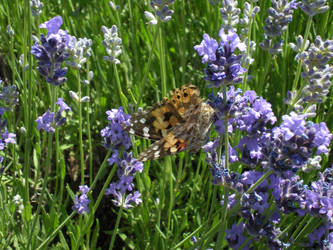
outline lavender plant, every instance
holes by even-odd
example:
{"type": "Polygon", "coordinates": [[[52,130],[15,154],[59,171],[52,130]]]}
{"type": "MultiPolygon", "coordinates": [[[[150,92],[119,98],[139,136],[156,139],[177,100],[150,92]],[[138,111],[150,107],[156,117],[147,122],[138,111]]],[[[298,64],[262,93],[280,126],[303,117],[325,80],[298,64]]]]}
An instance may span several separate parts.
{"type": "Polygon", "coordinates": [[[123,128],[123,124],[128,126],[130,116],[124,113],[122,106],[118,109],[114,109],[107,111],[109,125],[102,130],[101,134],[104,139],[103,146],[108,149],[113,151],[112,158],[111,156],[108,160],[109,165],[118,164],[118,172],[119,181],[111,183],[105,194],[108,195],[112,194],[114,198],[113,203],[117,206],[127,209],[133,207],[133,203],[137,205],[143,201],[140,199],[141,194],[137,191],[133,191],[134,186],[133,181],[137,172],[142,172],[143,168],[143,163],[132,157],[132,153],[124,151],[120,157],[121,149],[128,150],[131,145],[130,137],[123,128]],[[126,191],[130,192],[128,195],[126,191]]]}
{"type": "Polygon", "coordinates": [[[40,40],[40,44],[36,41],[32,48],[31,52],[35,57],[38,61],[38,65],[37,69],[40,73],[45,78],[47,82],[56,86],[60,85],[67,80],[65,76],[67,72],[67,68],[61,68],[61,64],[67,59],[69,55],[66,49],[68,45],[69,40],[69,36],[66,31],[59,29],[62,24],[62,18],[59,16],[57,16],[44,23],[39,26],[42,28],[46,28],[48,32],[47,36],[41,33],[40,40]]]}
{"type": "MultiPolygon", "coordinates": [[[[229,210],[239,204],[238,212],[245,222],[238,225],[234,224],[231,230],[227,230],[227,239],[232,247],[249,247],[253,240],[266,242],[271,249],[279,249],[290,246],[290,242],[283,240],[282,232],[278,225],[281,215],[293,212],[301,215],[312,213],[306,209],[307,200],[311,200],[310,207],[314,206],[315,193],[309,191],[296,174],[307,166],[312,164],[312,154],[328,154],[328,149],[332,136],[325,123],[316,124],[310,121],[306,121],[309,115],[305,114],[297,114],[293,112],[282,117],[283,121],[280,126],[270,128],[277,120],[269,103],[253,91],[247,91],[242,95],[241,89],[235,90],[232,85],[227,92],[218,92],[216,96],[211,95],[209,103],[216,111],[215,129],[221,135],[228,136],[238,130],[244,134],[234,148],[229,144],[228,139],[224,142],[228,152],[221,157],[219,146],[222,142],[219,137],[214,141],[209,142],[203,147],[206,153],[206,162],[211,166],[212,182],[216,185],[220,184],[234,191],[235,193],[223,198],[222,207],[227,202],[226,206],[229,210]],[[240,174],[229,170],[227,162],[234,163],[239,162],[255,170],[247,170],[240,174]],[[275,207],[272,211],[272,204],[268,203],[271,190],[275,200],[275,207]]],[[[204,39],[200,45],[195,47],[202,59],[202,63],[208,62],[208,66],[205,70],[205,79],[209,81],[215,80],[217,73],[211,77],[207,76],[207,68],[216,63],[220,57],[217,55],[218,45],[216,41],[205,34],[204,39]]],[[[327,212],[326,207],[331,207],[329,198],[322,202],[318,202],[316,207],[324,216],[327,212]]],[[[232,52],[239,42],[234,34],[232,52]]],[[[229,77],[227,84],[240,82],[229,77]]],[[[216,87],[223,85],[222,77],[218,83],[214,82],[216,87]]]]}
{"type": "Polygon", "coordinates": [[[63,111],[67,111],[72,112],[71,108],[64,102],[62,98],[58,98],[56,104],[59,105],[59,109],[57,113],[52,112],[48,109],[43,115],[38,117],[35,121],[37,124],[37,129],[39,130],[43,129],[47,132],[54,133],[55,131],[55,127],[58,127],[66,123],[66,117],[62,116],[63,111]]]}
{"type": "Polygon", "coordinates": [[[272,0],[272,6],[268,10],[269,15],[265,22],[264,31],[265,29],[265,40],[259,44],[261,48],[268,51],[272,54],[279,54],[282,50],[283,40],[275,41],[272,39],[279,37],[283,32],[287,30],[288,24],[292,21],[292,17],[294,10],[298,8],[298,3],[294,0],[290,1],[286,0],[272,0]]]}

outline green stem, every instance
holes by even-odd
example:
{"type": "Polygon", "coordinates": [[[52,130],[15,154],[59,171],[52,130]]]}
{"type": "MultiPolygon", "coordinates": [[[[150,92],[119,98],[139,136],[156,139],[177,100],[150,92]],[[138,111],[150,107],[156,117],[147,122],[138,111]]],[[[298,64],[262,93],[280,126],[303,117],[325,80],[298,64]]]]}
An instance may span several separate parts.
{"type": "MultiPolygon", "coordinates": [[[[217,244],[215,249],[219,249],[221,248],[223,239],[224,239],[225,231],[227,227],[227,218],[228,208],[227,210],[229,192],[228,188],[224,187],[224,201],[222,209],[222,220],[223,222],[220,227],[217,244]]],[[[227,115],[225,115],[224,124],[224,142],[225,150],[224,148],[225,158],[225,163],[224,167],[229,170],[229,145],[228,126],[228,122],[227,115]]],[[[223,99],[224,105],[227,105],[227,89],[226,85],[223,85],[223,99]]]]}
{"type": "Polygon", "coordinates": [[[81,101],[82,97],[81,84],[80,79],[80,75],[79,70],[76,70],[76,75],[78,86],[78,93],[79,101],[78,99],[79,105],[79,129],[79,142],[80,160],[80,171],[81,181],[81,185],[84,185],[84,154],[83,149],[82,130],[82,103],[81,101]]]}
{"type": "MultiPolygon", "coordinates": [[[[49,132],[48,135],[48,141],[47,154],[45,170],[44,182],[43,183],[41,195],[38,204],[33,223],[29,236],[28,245],[30,249],[30,246],[33,250],[34,249],[33,245],[32,238],[37,221],[37,219],[43,203],[45,194],[47,187],[48,180],[50,169],[52,154],[52,149],[53,133],[49,132]]],[[[51,85],[51,112],[55,112],[56,86],[52,85],[51,85]]]]}
{"type": "Polygon", "coordinates": [[[158,49],[159,47],[160,63],[160,72],[161,76],[162,92],[162,96],[166,96],[167,91],[166,80],[166,64],[164,47],[163,40],[163,32],[161,27],[159,30],[159,44],[158,49]]]}
{"type": "MultiPolygon", "coordinates": [[[[118,210],[117,220],[116,218],[116,223],[112,236],[111,242],[109,248],[109,250],[113,249],[114,244],[116,236],[117,235],[120,221],[123,210],[123,205],[120,208],[119,212],[118,210]]],[[[124,198],[125,197],[121,198],[124,199],[124,198]]],[[[124,200],[122,203],[123,204],[124,200]]]]}
{"type": "MultiPolygon", "coordinates": [[[[91,134],[90,121],[90,102],[87,102],[86,105],[86,126],[88,140],[89,156],[89,186],[91,186],[93,178],[93,151],[91,134]]],[[[86,73],[86,78],[89,79],[89,61],[87,62],[86,73]]],[[[87,88],[86,97],[87,95],[90,99],[90,87],[87,88]]]]}
{"type": "Polygon", "coordinates": [[[46,247],[50,240],[51,241],[53,239],[60,230],[61,229],[66,225],[68,221],[72,219],[72,217],[77,213],[74,211],[51,233],[38,247],[36,250],[39,250],[44,248],[42,247],[46,247]]]}
{"type": "Polygon", "coordinates": [[[157,38],[159,33],[160,23],[158,23],[155,30],[153,41],[151,48],[149,52],[148,62],[146,68],[145,68],[143,76],[140,82],[140,88],[141,88],[138,100],[136,106],[137,109],[140,104],[141,100],[142,99],[145,88],[145,83],[147,79],[147,77],[150,67],[152,59],[152,57],[156,43],[157,38]]]}
{"type": "Polygon", "coordinates": [[[32,98],[32,58],[30,53],[29,53],[27,48],[30,48],[31,42],[31,36],[32,32],[31,23],[30,0],[24,0],[24,37],[23,41],[24,55],[24,65],[27,60],[29,65],[29,70],[23,71],[23,78],[24,86],[23,90],[24,106],[24,122],[26,130],[24,152],[24,167],[25,185],[26,185],[25,189],[25,193],[24,200],[26,204],[29,202],[29,177],[30,163],[31,137],[32,139],[31,128],[31,108],[32,98]]]}
{"type": "Polygon", "coordinates": [[[116,64],[113,64],[114,72],[116,80],[116,83],[118,95],[120,99],[120,102],[125,112],[127,111],[127,104],[125,102],[124,98],[124,94],[123,94],[121,86],[119,77],[118,72],[118,70],[116,64]]]}
{"type": "Polygon", "coordinates": [[[274,171],[270,170],[268,171],[260,178],[246,191],[246,194],[248,194],[254,190],[257,186],[261,184],[261,182],[265,180],[269,175],[273,173],[273,172],[274,171]]]}
{"type": "MultiPolygon", "coordinates": [[[[298,89],[297,87],[298,83],[301,73],[302,66],[302,62],[300,59],[298,62],[296,73],[292,86],[292,91],[298,90],[295,98],[294,99],[292,104],[288,106],[287,113],[289,113],[293,107],[297,102],[301,96],[303,87],[303,84],[300,85],[298,89]]],[[[303,52],[305,47],[306,41],[307,40],[309,35],[312,22],[312,17],[309,17],[307,21],[306,28],[303,41],[301,48],[301,50],[299,53],[303,52]]]]}
{"type": "MultiPolygon", "coordinates": [[[[301,52],[303,52],[305,47],[306,41],[309,35],[312,22],[312,17],[309,17],[307,21],[305,34],[304,37],[303,44],[302,42],[301,52]]],[[[300,77],[302,63],[300,59],[298,62],[296,74],[293,82],[292,89],[292,90],[296,90],[297,88],[297,84],[300,77]]]]}

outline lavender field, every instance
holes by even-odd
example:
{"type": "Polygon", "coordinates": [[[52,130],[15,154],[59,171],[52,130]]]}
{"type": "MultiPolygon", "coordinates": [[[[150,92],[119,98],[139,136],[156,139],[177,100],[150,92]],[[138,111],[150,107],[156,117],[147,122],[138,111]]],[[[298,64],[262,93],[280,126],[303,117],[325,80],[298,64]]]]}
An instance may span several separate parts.
{"type": "Polygon", "coordinates": [[[331,147],[333,124],[332,80],[333,76],[333,2],[324,0],[209,0],[196,1],[174,0],[111,1],[97,0],[0,0],[0,249],[283,249],[333,249],[333,154],[331,147]]]}

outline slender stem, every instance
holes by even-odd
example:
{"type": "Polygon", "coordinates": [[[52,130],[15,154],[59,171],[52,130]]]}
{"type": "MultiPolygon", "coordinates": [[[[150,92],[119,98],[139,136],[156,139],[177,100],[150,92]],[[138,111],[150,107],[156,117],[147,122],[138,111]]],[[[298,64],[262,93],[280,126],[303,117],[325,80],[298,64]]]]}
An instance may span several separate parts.
{"type": "Polygon", "coordinates": [[[100,178],[105,169],[108,165],[107,166],[107,161],[111,153],[111,151],[109,150],[106,155],[95,177],[95,178],[92,183],[90,187],[91,190],[93,190],[97,182],[100,178]]]}
{"type": "Polygon", "coordinates": [[[80,79],[80,75],[79,70],[76,70],[76,75],[78,87],[79,107],[79,142],[80,160],[80,171],[81,181],[81,185],[84,185],[84,155],[83,149],[82,130],[82,103],[81,101],[82,97],[81,84],[80,79]]]}
{"type": "Polygon", "coordinates": [[[118,72],[118,70],[116,64],[113,64],[114,72],[116,80],[116,83],[118,95],[120,99],[121,104],[125,112],[127,111],[127,104],[125,102],[124,97],[125,97],[122,91],[122,90],[119,77],[118,72]]]}
{"type": "MultiPolygon", "coordinates": [[[[224,198],[223,196],[224,201],[222,209],[222,220],[223,222],[220,227],[218,239],[216,246],[216,249],[220,249],[222,245],[222,240],[224,239],[225,231],[227,227],[227,215],[228,211],[227,207],[228,203],[229,192],[228,188],[224,187],[224,198]]],[[[228,122],[227,115],[225,115],[224,124],[224,142],[225,150],[224,148],[225,158],[224,167],[229,170],[229,145],[228,126],[228,122]]],[[[223,85],[223,99],[224,105],[227,105],[227,89],[226,85],[223,85]]]]}
{"type": "Polygon", "coordinates": [[[31,21],[30,14],[31,16],[30,4],[30,0],[24,0],[24,37],[23,41],[24,55],[24,63],[29,60],[29,70],[23,72],[23,81],[24,85],[23,89],[24,103],[24,122],[26,130],[25,142],[24,151],[24,166],[25,186],[26,184],[25,191],[25,195],[24,197],[25,203],[29,203],[29,181],[30,159],[30,154],[31,146],[30,148],[32,134],[31,136],[31,112],[32,88],[32,57],[28,52],[26,48],[30,48],[31,42],[31,21]]]}
{"type": "MultiPolygon", "coordinates": [[[[109,248],[109,250],[113,249],[114,244],[116,236],[117,235],[120,221],[123,210],[123,206],[121,206],[117,216],[116,223],[112,236],[111,242],[109,248]]],[[[123,205],[124,200],[122,203],[123,205]]],[[[124,199],[124,198],[125,197],[121,198],[124,199]]]]}
{"type": "MultiPolygon", "coordinates": [[[[87,102],[86,105],[86,128],[88,140],[89,156],[89,186],[91,186],[93,178],[93,151],[91,134],[90,121],[90,111],[89,113],[90,107],[90,102],[87,102]]],[[[87,73],[86,76],[88,80],[89,78],[89,61],[87,62],[86,73],[87,73]]],[[[87,96],[90,97],[90,87],[88,87],[86,93],[87,96]]]]}
{"type": "Polygon", "coordinates": [[[68,221],[72,219],[72,218],[76,213],[74,210],[57,228],[40,244],[36,250],[39,250],[44,248],[42,247],[46,247],[49,242],[50,241],[54,238],[59,231],[61,229],[66,225],[68,221]]]}
{"type": "Polygon", "coordinates": [[[273,173],[273,172],[274,171],[270,170],[268,171],[260,178],[246,191],[246,194],[248,194],[254,190],[257,186],[261,184],[261,182],[265,180],[269,175],[273,173]]]}
{"type": "MultiPolygon", "coordinates": [[[[302,62],[303,61],[299,60],[298,63],[295,77],[293,83],[292,87],[292,91],[297,90],[297,93],[295,98],[294,99],[292,104],[288,106],[287,113],[291,112],[290,111],[297,102],[301,96],[303,87],[303,84],[300,85],[298,89],[297,86],[301,74],[302,62]]],[[[301,48],[301,52],[299,53],[303,52],[305,47],[306,41],[309,35],[312,22],[312,17],[309,17],[307,21],[305,34],[304,35],[304,39],[301,48]]]]}
{"type": "Polygon", "coordinates": [[[159,32],[158,33],[160,26],[160,21],[156,26],[155,32],[154,35],[153,42],[151,48],[149,52],[148,62],[146,68],[145,68],[143,76],[140,82],[140,86],[141,88],[138,100],[136,106],[137,109],[140,104],[141,100],[142,99],[145,87],[145,83],[147,79],[147,77],[150,67],[152,59],[152,57],[156,43],[156,42],[159,32]]]}
{"type": "MultiPolygon", "coordinates": [[[[250,56],[250,48],[251,34],[252,30],[253,18],[250,18],[249,24],[248,26],[247,43],[246,52],[246,56],[250,56]]],[[[246,72],[244,74],[243,83],[243,87],[242,85],[243,90],[246,90],[247,88],[247,78],[248,72],[250,65],[249,63],[247,66],[246,64],[246,72]]],[[[251,15],[253,11],[253,6],[251,1],[250,0],[249,5],[250,3],[251,15]]]]}
{"type": "Polygon", "coordinates": [[[166,64],[164,47],[163,40],[163,32],[161,27],[159,30],[159,44],[158,49],[159,47],[160,63],[160,72],[161,76],[162,92],[162,96],[166,96],[167,89],[166,82],[166,64]]]}
{"type": "MultiPolygon", "coordinates": [[[[307,21],[305,33],[304,38],[301,49],[302,53],[303,52],[305,47],[306,41],[309,35],[312,22],[312,17],[309,17],[307,21]]],[[[297,85],[300,75],[300,74],[302,63],[300,59],[298,62],[296,74],[293,82],[292,89],[292,90],[296,90],[297,89],[297,85]]]]}
{"type": "MultiPolygon", "coordinates": [[[[45,170],[44,181],[43,183],[41,195],[38,204],[33,223],[30,233],[28,243],[29,249],[30,247],[34,249],[33,245],[29,246],[31,245],[29,244],[33,244],[32,239],[32,238],[37,221],[37,219],[43,203],[45,194],[47,187],[48,180],[50,169],[52,154],[52,149],[53,133],[48,133],[48,143],[47,154],[45,170]]],[[[56,86],[52,85],[51,86],[51,111],[55,113],[55,110],[56,86]]]]}
{"type": "Polygon", "coordinates": [[[95,203],[94,204],[93,211],[95,212],[97,209],[100,203],[102,198],[105,193],[106,188],[110,185],[109,184],[117,169],[117,164],[114,164],[109,174],[107,179],[104,184],[99,194],[95,203]]]}

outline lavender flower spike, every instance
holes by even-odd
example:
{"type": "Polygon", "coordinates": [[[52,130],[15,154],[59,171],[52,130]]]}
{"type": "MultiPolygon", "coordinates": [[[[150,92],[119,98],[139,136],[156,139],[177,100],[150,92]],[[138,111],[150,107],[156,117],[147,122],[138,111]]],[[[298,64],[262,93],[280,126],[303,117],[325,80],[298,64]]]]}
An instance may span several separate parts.
{"type": "Polygon", "coordinates": [[[219,35],[221,40],[217,45],[217,42],[206,34],[203,36],[204,40],[202,41],[200,45],[196,45],[194,48],[200,56],[203,56],[202,63],[208,63],[205,69],[205,77],[204,79],[209,81],[213,84],[208,86],[219,87],[222,85],[227,85],[240,83],[242,79],[241,75],[245,72],[245,70],[240,63],[242,55],[237,55],[234,53],[237,47],[241,51],[245,51],[246,45],[241,42],[237,34],[230,29],[226,34],[224,28],[220,28],[219,35]]]}
{"type": "Polygon", "coordinates": [[[68,45],[69,37],[66,31],[61,30],[60,27],[62,24],[62,19],[59,15],[46,22],[40,25],[41,28],[46,28],[48,32],[47,36],[41,33],[40,44],[37,41],[32,47],[31,53],[33,54],[38,61],[38,66],[37,68],[41,75],[45,78],[47,82],[56,86],[61,84],[66,81],[67,68],[61,68],[61,63],[67,59],[68,55],[66,49],[68,45]]]}
{"type": "Polygon", "coordinates": [[[207,34],[205,34],[204,33],[202,42],[198,45],[194,46],[194,48],[202,58],[202,63],[205,63],[211,61],[215,61],[216,59],[216,51],[218,47],[218,45],[217,41],[213,38],[212,38],[207,34]]]}
{"type": "Polygon", "coordinates": [[[118,64],[121,62],[117,58],[122,52],[120,44],[121,46],[122,42],[122,39],[118,37],[118,30],[117,26],[113,25],[110,29],[104,26],[102,26],[102,30],[104,34],[103,46],[104,46],[108,55],[109,56],[103,56],[104,60],[109,61],[112,63],[118,64]]]}
{"type": "Polygon", "coordinates": [[[72,208],[72,209],[76,211],[80,214],[88,213],[89,211],[88,204],[90,203],[90,199],[89,201],[87,194],[89,191],[89,187],[86,185],[82,186],[79,186],[80,192],[82,193],[79,197],[76,195],[75,194],[74,200],[74,204],[72,208]]]}

